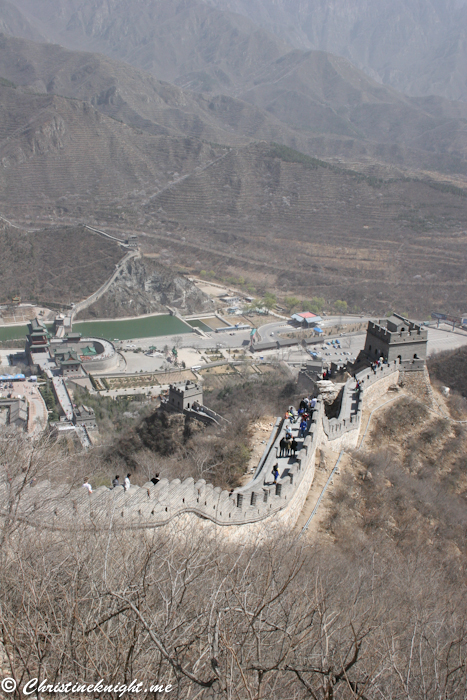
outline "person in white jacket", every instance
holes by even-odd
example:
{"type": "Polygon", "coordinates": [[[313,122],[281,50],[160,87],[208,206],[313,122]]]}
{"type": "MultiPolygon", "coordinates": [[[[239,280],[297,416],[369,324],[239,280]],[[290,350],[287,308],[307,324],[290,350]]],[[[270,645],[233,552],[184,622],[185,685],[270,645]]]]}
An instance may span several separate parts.
{"type": "Polygon", "coordinates": [[[92,492],[92,487],[88,481],[88,478],[86,477],[82,486],[82,487],[87,489],[89,494],[93,493],[92,492]]]}
{"type": "Polygon", "coordinates": [[[127,475],[124,480],[123,486],[125,491],[127,491],[130,489],[131,483],[130,485],[130,480],[131,474],[127,474],[127,475]]]}

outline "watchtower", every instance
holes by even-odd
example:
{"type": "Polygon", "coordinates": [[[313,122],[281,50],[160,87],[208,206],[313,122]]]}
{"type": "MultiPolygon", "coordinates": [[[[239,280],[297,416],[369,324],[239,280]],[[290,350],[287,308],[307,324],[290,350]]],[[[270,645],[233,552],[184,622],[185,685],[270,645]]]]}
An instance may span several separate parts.
{"type": "Polygon", "coordinates": [[[186,383],[170,385],[169,391],[168,404],[170,409],[182,412],[193,407],[193,402],[203,406],[203,392],[201,386],[191,381],[186,381],[186,383]]]}
{"type": "Polygon", "coordinates": [[[427,329],[395,313],[388,318],[381,320],[377,323],[369,321],[368,325],[364,353],[370,361],[375,361],[382,357],[389,363],[398,360],[402,362],[425,361],[427,350],[427,329]]]}

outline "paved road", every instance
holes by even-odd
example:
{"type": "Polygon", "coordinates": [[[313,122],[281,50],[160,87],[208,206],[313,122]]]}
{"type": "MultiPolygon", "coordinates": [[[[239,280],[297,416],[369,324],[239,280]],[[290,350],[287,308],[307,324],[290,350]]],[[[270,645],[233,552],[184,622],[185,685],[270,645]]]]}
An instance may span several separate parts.
{"type": "MultiPolygon", "coordinates": [[[[286,330],[295,330],[297,329],[286,321],[274,321],[260,327],[259,331],[262,341],[267,342],[275,340],[278,333],[283,332],[286,330]]],[[[344,326],[350,324],[365,322],[369,321],[371,317],[352,316],[326,316],[319,325],[322,328],[328,328],[336,324],[344,326]]]]}
{"type": "Polygon", "coordinates": [[[62,377],[53,377],[53,383],[55,392],[61,407],[66,416],[67,420],[72,421],[73,417],[73,408],[65,386],[62,377]]]}
{"type": "Polygon", "coordinates": [[[32,386],[28,394],[29,411],[28,432],[33,434],[42,432],[46,429],[48,420],[48,413],[46,405],[37,387],[36,386],[32,386]]]}
{"type": "Polygon", "coordinates": [[[456,331],[454,332],[442,329],[430,328],[428,331],[428,341],[427,352],[429,356],[442,351],[451,350],[467,345],[467,333],[462,333],[462,331],[456,331]]]}

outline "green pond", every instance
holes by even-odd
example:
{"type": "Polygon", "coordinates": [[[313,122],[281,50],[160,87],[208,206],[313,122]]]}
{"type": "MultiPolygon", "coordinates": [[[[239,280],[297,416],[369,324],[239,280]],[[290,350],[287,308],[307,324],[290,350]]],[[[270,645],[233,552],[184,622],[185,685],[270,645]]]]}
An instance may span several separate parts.
{"type": "MultiPolygon", "coordinates": [[[[81,322],[73,324],[73,331],[78,332],[85,336],[102,337],[111,340],[117,339],[122,340],[183,334],[191,332],[190,326],[174,316],[166,315],[157,315],[141,318],[128,320],[110,321],[81,322]]],[[[0,327],[0,341],[26,338],[27,326],[24,326],[10,326],[0,327]]]]}
{"type": "Polygon", "coordinates": [[[111,340],[117,339],[122,340],[170,335],[184,334],[191,332],[191,328],[177,317],[168,315],[159,315],[129,320],[84,322],[73,324],[73,331],[81,333],[84,336],[102,337],[111,340]]]}

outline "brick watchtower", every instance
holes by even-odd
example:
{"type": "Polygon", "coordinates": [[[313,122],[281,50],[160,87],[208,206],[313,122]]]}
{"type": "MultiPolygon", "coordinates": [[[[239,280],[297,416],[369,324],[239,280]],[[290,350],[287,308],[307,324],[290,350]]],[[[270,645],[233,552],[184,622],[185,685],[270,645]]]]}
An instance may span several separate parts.
{"type": "Polygon", "coordinates": [[[369,321],[368,325],[364,353],[369,360],[374,361],[382,357],[389,363],[396,361],[404,362],[425,361],[427,352],[427,329],[397,314],[393,314],[389,318],[381,320],[377,323],[369,321]]]}

